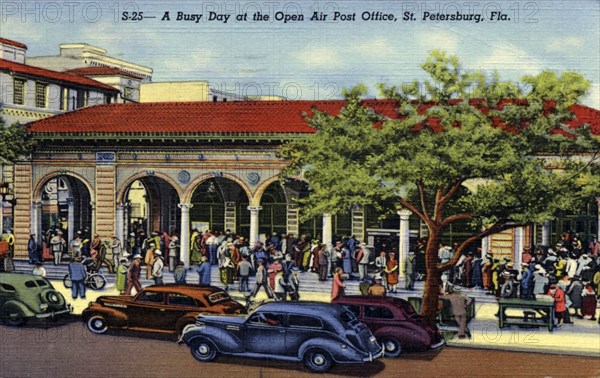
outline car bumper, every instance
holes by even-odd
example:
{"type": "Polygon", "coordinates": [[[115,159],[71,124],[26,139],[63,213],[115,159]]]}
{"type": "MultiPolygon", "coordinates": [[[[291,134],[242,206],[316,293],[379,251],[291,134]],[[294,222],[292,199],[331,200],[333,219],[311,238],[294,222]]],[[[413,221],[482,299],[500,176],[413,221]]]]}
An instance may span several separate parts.
{"type": "Polygon", "coordinates": [[[384,347],[382,347],[380,351],[376,353],[369,353],[369,356],[364,358],[363,357],[363,362],[372,362],[372,361],[381,357],[383,357],[384,353],[384,347]]]}
{"type": "Polygon", "coordinates": [[[41,319],[47,318],[50,317],[55,317],[55,316],[73,312],[72,311],[72,307],[73,306],[69,305],[68,306],[66,309],[57,311],[52,311],[47,313],[37,314],[36,313],[36,318],[41,319]]]}
{"type": "Polygon", "coordinates": [[[439,349],[445,346],[446,343],[444,339],[442,338],[443,339],[439,342],[430,346],[431,351],[432,350],[439,349]]]}

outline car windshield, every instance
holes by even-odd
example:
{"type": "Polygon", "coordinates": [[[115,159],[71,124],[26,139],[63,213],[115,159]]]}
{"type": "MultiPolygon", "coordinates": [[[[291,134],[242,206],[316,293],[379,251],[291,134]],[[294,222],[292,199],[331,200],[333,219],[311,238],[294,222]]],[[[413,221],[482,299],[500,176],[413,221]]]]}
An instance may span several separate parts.
{"type": "Polygon", "coordinates": [[[346,328],[350,328],[353,326],[357,323],[358,323],[358,319],[356,317],[352,312],[348,311],[344,311],[340,313],[340,318],[342,322],[346,327],[346,328]]]}
{"type": "Polygon", "coordinates": [[[223,291],[219,291],[221,292],[216,292],[212,293],[207,296],[207,299],[209,303],[214,304],[222,302],[229,301],[230,299],[229,295],[225,292],[223,291]]]}

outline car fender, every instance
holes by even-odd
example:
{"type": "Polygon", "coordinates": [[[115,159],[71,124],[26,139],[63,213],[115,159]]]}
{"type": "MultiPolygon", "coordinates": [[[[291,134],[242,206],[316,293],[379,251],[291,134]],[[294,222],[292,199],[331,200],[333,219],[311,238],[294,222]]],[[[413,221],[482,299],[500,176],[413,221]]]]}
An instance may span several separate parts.
{"type": "Polygon", "coordinates": [[[337,339],[333,339],[320,337],[316,338],[313,338],[306,341],[299,347],[297,356],[299,360],[302,360],[306,351],[314,347],[326,350],[331,356],[335,362],[362,362],[364,355],[368,355],[368,352],[360,352],[348,341],[341,338],[337,339]],[[340,346],[346,345],[345,350],[340,346]]]}
{"type": "Polygon", "coordinates": [[[36,312],[32,311],[31,308],[22,302],[18,300],[12,300],[5,302],[0,309],[0,315],[3,315],[4,311],[13,308],[17,308],[22,312],[25,317],[31,317],[35,316],[36,312]]]}
{"type": "Polygon", "coordinates": [[[382,327],[373,332],[373,335],[379,340],[385,337],[392,337],[399,341],[403,349],[410,350],[424,350],[428,348],[427,342],[423,342],[425,337],[429,341],[429,336],[426,331],[422,330],[417,327],[411,328],[400,328],[396,326],[390,326],[388,327],[382,327]]]}
{"type": "Polygon", "coordinates": [[[222,353],[241,353],[245,351],[244,347],[240,340],[231,333],[226,330],[212,326],[202,325],[204,326],[196,326],[187,329],[183,336],[183,340],[188,346],[193,343],[194,339],[201,338],[206,338],[213,342],[218,351],[222,353]]]}
{"type": "Polygon", "coordinates": [[[96,315],[101,315],[105,318],[107,322],[109,327],[123,327],[127,326],[128,322],[127,315],[117,309],[97,306],[93,306],[85,309],[82,313],[82,317],[85,323],[91,316],[96,315]]]}
{"type": "Polygon", "coordinates": [[[186,314],[177,320],[176,325],[176,329],[178,334],[182,332],[185,327],[189,324],[195,324],[196,319],[199,313],[200,312],[191,312],[186,314]]]}

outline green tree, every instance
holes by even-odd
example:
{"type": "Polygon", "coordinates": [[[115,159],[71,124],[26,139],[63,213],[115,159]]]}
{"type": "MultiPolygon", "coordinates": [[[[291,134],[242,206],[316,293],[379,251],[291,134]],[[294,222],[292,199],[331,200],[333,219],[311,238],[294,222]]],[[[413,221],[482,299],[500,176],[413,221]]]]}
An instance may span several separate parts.
{"type": "Polygon", "coordinates": [[[9,126],[5,127],[5,122],[0,116],[0,162],[10,162],[14,163],[18,158],[29,154],[34,143],[28,132],[24,126],[18,123],[15,123],[9,126]]]}
{"type": "Polygon", "coordinates": [[[470,245],[488,235],[517,226],[554,218],[560,210],[574,210],[591,193],[584,190],[597,180],[594,162],[598,157],[599,145],[586,126],[571,131],[566,124],[574,115],[568,109],[589,89],[589,84],[581,75],[569,72],[561,75],[546,71],[536,76],[523,77],[524,91],[520,85],[500,80],[498,73],[488,77],[481,72],[470,72],[463,70],[457,57],[435,50],[421,66],[431,79],[421,85],[416,82],[400,87],[380,87],[385,97],[397,101],[398,117],[387,118],[367,107],[361,97],[365,92],[362,86],[345,92],[347,103],[337,116],[314,110],[307,122],[318,131],[305,139],[285,145],[280,153],[291,163],[282,175],[303,175],[310,184],[311,194],[301,202],[306,217],[324,213],[337,213],[355,204],[378,206],[394,198],[397,208],[408,209],[426,224],[429,234],[426,249],[426,278],[422,310],[427,319],[434,321],[438,299],[438,285],[441,273],[451,268],[470,245]],[[439,239],[455,222],[469,222],[476,231],[459,245],[450,261],[441,265],[438,260],[439,239]]]}

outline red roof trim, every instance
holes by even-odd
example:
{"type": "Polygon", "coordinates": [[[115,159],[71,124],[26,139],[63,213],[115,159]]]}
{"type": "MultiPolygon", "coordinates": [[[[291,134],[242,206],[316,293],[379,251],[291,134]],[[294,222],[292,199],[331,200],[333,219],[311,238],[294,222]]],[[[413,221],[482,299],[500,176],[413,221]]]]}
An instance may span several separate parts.
{"type": "Polygon", "coordinates": [[[50,80],[62,81],[74,84],[99,88],[105,90],[105,91],[118,92],[118,89],[108,85],[99,82],[89,78],[70,74],[22,64],[3,59],[0,59],[0,70],[6,70],[21,74],[33,76],[50,80]]]}
{"type": "Polygon", "coordinates": [[[15,41],[3,38],[0,38],[0,43],[9,45],[27,50],[27,46],[25,44],[15,41]]]}

